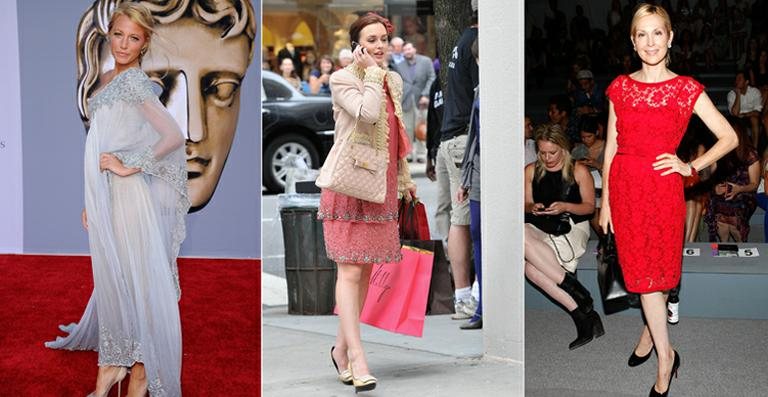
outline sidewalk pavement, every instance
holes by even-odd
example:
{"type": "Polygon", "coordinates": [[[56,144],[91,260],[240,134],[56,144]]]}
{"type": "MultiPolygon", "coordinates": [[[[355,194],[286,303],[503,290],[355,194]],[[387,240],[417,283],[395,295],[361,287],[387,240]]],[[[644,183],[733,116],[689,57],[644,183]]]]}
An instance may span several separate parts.
{"type": "MultiPolygon", "coordinates": [[[[367,397],[386,396],[407,397],[411,396],[428,397],[513,396],[510,390],[523,388],[523,364],[483,356],[482,330],[459,330],[460,321],[450,320],[450,314],[426,317],[423,338],[418,338],[386,332],[363,324],[360,328],[371,372],[380,381],[374,391],[362,394],[367,397]]],[[[337,316],[304,316],[287,314],[287,294],[285,278],[262,272],[262,336],[262,373],[263,395],[268,397],[319,396],[354,396],[354,388],[339,383],[328,352],[334,343],[338,322],[337,316]]],[[[426,164],[412,162],[410,168],[413,177],[424,177],[426,164]]]]}
{"type": "MultiPolygon", "coordinates": [[[[482,330],[459,330],[460,321],[451,320],[449,315],[427,316],[423,338],[418,338],[391,333],[365,325],[361,326],[362,337],[371,371],[380,381],[375,391],[365,393],[365,397],[386,396],[438,396],[442,397],[461,396],[512,396],[509,390],[521,387],[523,380],[523,365],[519,363],[483,357],[482,330]]],[[[304,316],[287,314],[287,305],[278,303],[286,296],[284,278],[266,275],[266,280],[263,285],[262,375],[263,395],[271,397],[286,396],[349,396],[354,394],[354,388],[339,383],[328,352],[334,343],[338,320],[336,316],[304,316]]]]}
{"type": "Polygon", "coordinates": [[[419,163],[414,161],[409,163],[409,168],[412,178],[420,177],[424,177],[426,174],[426,164],[424,163],[419,163]]]}

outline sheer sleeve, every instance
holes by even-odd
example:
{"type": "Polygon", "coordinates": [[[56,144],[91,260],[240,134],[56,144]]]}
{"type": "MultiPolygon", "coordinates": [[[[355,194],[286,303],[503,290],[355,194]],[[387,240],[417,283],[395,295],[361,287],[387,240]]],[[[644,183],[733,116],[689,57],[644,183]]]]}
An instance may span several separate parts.
{"type": "Polygon", "coordinates": [[[139,105],[139,109],[153,129],[158,133],[159,137],[158,141],[152,146],[152,154],[155,160],[161,160],[184,144],[184,139],[181,131],[178,125],[167,110],[161,103],[158,98],[153,96],[149,98],[139,105]]]}
{"type": "Polygon", "coordinates": [[[171,154],[176,153],[184,144],[184,138],[179,126],[154,93],[149,78],[141,71],[128,71],[125,76],[126,81],[122,99],[133,106],[141,115],[153,132],[143,146],[137,150],[124,151],[112,153],[122,161],[125,166],[132,168],[140,168],[143,172],[153,174],[160,172],[161,162],[169,160],[175,163],[175,159],[168,158],[171,154]]]}

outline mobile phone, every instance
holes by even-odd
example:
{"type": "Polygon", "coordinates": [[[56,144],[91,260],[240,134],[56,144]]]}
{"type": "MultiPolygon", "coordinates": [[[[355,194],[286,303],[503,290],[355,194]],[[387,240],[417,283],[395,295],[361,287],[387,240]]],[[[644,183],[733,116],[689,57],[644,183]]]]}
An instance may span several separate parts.
{"type": "Polygon", "coordinates": [[[351,44],[351,49],[353,53],[355,50],[360,44],[354,41],[352,41],[351,44]]]}

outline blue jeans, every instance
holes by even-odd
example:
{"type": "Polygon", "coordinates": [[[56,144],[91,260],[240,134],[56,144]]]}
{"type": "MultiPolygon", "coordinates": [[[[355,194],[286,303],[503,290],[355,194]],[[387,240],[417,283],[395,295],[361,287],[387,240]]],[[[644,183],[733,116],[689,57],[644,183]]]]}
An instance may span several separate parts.
{"type": "Polygon", "coordinates": [[[757,202],[759,207],[765,211],[764,218],[764,238],[766,243],[768,243],[768,193],[757,193],[757,202]]]}
{"type": "Polygon", "coordinates": [[[481,255],[482,251],[481,240],[480,201],[469,200],[470,218],[470,234],[473,245],[473,249],[474,269],[475,271],[480,293],[480,297],[476,311],[473,317],[482,317],[482,268],[481,255]]]}

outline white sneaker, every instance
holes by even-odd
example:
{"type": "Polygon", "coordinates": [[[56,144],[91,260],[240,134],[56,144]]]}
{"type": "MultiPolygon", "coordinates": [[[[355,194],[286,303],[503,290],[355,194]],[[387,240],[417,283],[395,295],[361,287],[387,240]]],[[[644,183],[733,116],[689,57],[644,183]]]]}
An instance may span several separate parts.
{"type": "Polygon", "coordinates": [[[479,300],[472,296],[471,295],[469,303],[467,307],[469,314],[470,312],[473,317],[475,313],[479,304],[479,300]]]}
{"type": "Polygon", "coordinates": [[[451,317],[451,319],[456,320],[465,320],[470,319],[474,315],[474,311],[476,307],[476,303],[473,309],[471,299],[468,301],[461,300],[455,302],[455,313],[451,317]]]}
{"type": "Polygon", "coordinates": [[[679,302],[677,303],[671,303],[670,301],[667,305],[668,323],[673,325],[679,323],[679,302]]]}

